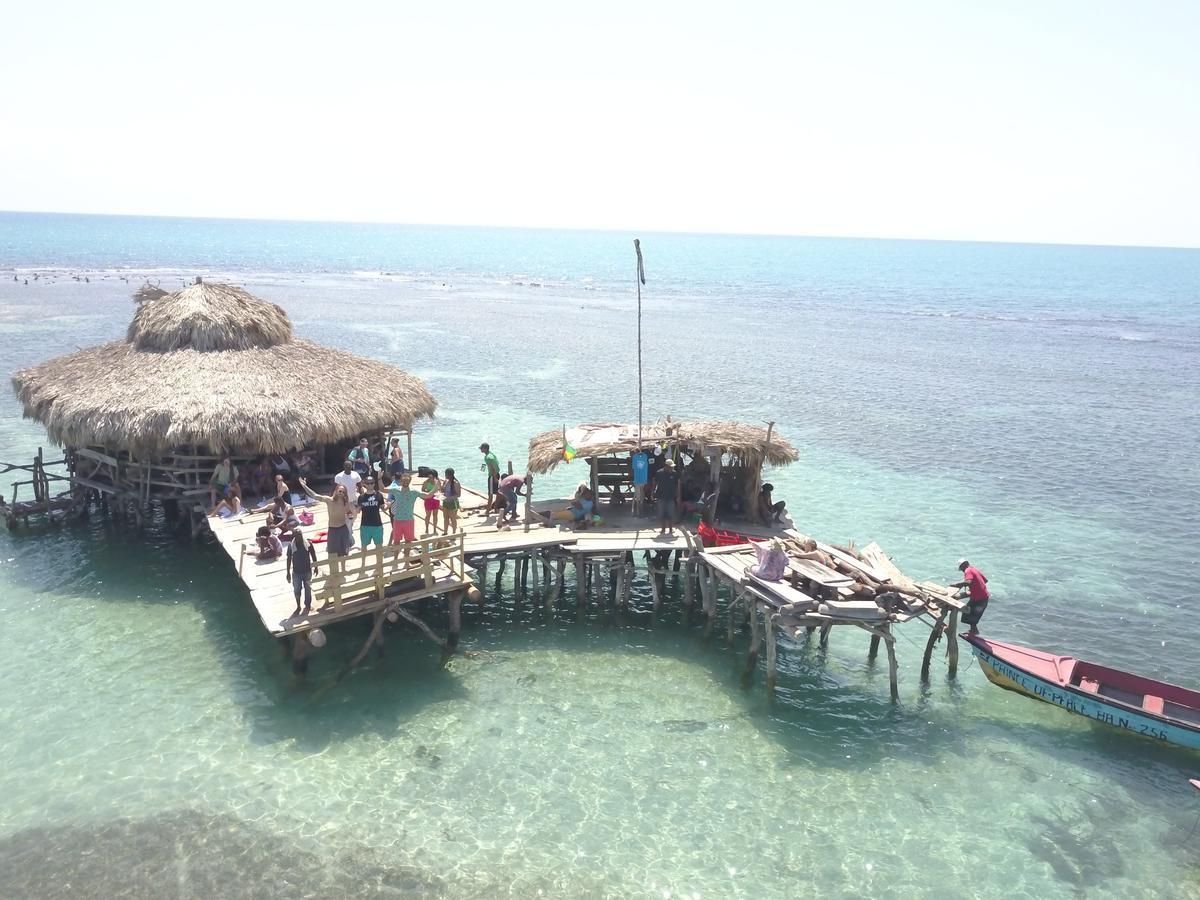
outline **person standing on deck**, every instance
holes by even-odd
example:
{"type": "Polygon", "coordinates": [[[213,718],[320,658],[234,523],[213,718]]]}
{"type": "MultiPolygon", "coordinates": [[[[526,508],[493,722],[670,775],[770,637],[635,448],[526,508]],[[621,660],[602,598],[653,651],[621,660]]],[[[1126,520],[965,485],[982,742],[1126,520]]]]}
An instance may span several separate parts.
{"type": "Polygon", "coordinates": [[[372,468],[367,438],[362,438],[357,446],[351,450],[347,457],[347,461],[351,462],[354,469],[361,478],[365,478],[372,472],[372,468]]]}
{"type": "Polygon", "coordinates": [[[411,475],[406,473],[400,477],[398,484],[393,484],[388,493],[392,518],[391,543],[410,542],[415,540],[414,510],[416,501],[421,498],[421,493],[411,488],[411,475]]]}
{"type": "Polygon", "coordinates": [[[363,476],[353,468],[353,464],[348,457],[343,463],[343,471],[334,476],[334,484],[344,487],[348,496],[352,502],[357,497],[359,484],[363,480],[363,476]]]}
{"type": "Polygon", "coordinates": [[[345,570],[344,557],[349,554],[353,545],[353,540],[350,525],[354,515],[354,507],[350,501],[345,487],[341,484],[335,485],[332,495],[328,496],[317,494],[309,488],[306,479],[302,478],[298,481],[308,496],[326,503],[328,520],[327,531],[327,551],[330,562],[330,572],[336,576],[344,576],[345,570]]]}
{"type": "Polygon", "coordinates": [[[394,436],[391,441],[391,446],[389,458],[388,470],[392,478],[397,478],[405,472],[405,464],[403,452],[400,446],[400,439],[394,436]]]}
{"type": "Polygon", "coordinates": [[[461,501],[462,488],[455,475],[455,470],[448,467],[445,471],[445,478],[442,483],[442,491],[443,499],[441,504],[446,532],[451,533],[458,531],[457,517],[461,501]]]}
{"type": "Polygon", "coordinates": [[[285,577],[292,584],[296,603],[293,617],[301,613],[301,592],[305,593],[303,610],[305,614],[311,613],[312,597],[311,578],[318,571],[317,556],[312,543],[306,540],[300,528],[293,528],[291,539],[287,546],[286,556],[285,577]]]}
{"type": "Polygon", "coordinates": [[[229,485],[236,483],[239,475],[238,469],[232,462],[230,456],[224,455],[214,469],[210,479],[210,506],[215,507],[217,500],[217,495],[225,496],[229,485]]]}
{"type": "Polygon", "coordinates": [[[365,488],[357,498],[360,515],[359,530],[361,549],[365,551],[372,542],[381,549],[384,545],[384,533],[381,514],[386,499],[382,493],[378,491],[374,477],[369,474],[364,483],[365,488]]]}
{"type": "Polygon", "coordinates": [[[662,462],[661,468],[654,475],[659,520],[660,524],[660,533],[674,534],[674,522],[679,500],[681,487],[679,478],[674,460],[667,456],[662,462]]]}
{"type": "Polygon", "coordinates": [[[484,459],[480,469],[486,469],[488,481],[488,500],[485,515],[490,516],[491,510],[497,506],[496,502],[501,496],[499,488],[500,477],[500,469],[497,457],[490,449],[490,445],[485,442],[480,445],[479,449],[484,455],[484,459]]]}
{"type": "Polygon", "coordinates": [[[969,626],[968,633],[973,635],[978,634],[978,624],[986,610],[990,596],[987,586],[987,579],[982,572],[970,564],[967,558],[959,559],[958,568],[963,574],[965,580],[949,585],[954,588],[968,588],[968,604],[961,617],[961,621],[969,626]]]}

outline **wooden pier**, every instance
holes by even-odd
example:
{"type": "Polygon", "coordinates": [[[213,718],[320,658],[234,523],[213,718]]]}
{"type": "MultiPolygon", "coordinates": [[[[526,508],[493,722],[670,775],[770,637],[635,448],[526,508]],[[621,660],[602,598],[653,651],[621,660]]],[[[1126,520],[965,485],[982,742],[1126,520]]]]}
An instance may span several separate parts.
{"type": "MultiPolygon", "coordinates": [[[[575,601],[583,610],[594,596],[627,607],[640,560],[651,590],[655,620],[667,595],[668,578],[682,578],[682,604],[689,616],[698,602],[709,638],[724,616],[726,641],[732,647],[739,633],[750,632],[745,672],[752,676],[765,649],[766,686],[773,691],[777,680],[778,635],[802,642],[816,635],[824,647],[834,626],[851,626],[870,636],[867,657],[874,660],[881,643],[887,655],[892,698],[898,698],[898,666],[894,628],[918,618],[930,625],[921,674],[927,679],[933,647],[946,633],[951,676],[957,665],[956,619],[963,604],[950,589],[928,582],[917,583],[900,572],[875,543],[859,551],[814,541],[819,561],[800,551],[808,537],[782,528],[737,526],[748,538],[784,538],[790,556],[786,578],[774,583],[756,578],[750,571],[757,558],[752,543],[706,549],[692,529],[680,527],[665,535],[647,519],[635,518],[629,508],[606,510],[602,524],[583,527],[545,527],[540,519],[569,500],[527,503],[523,521],[501,529],[495,517],[483,515],[484,497],[468,489],[464,492],[459,531],[451,534],[427,534],[410,543],[355,551],[343,559],[345,575],[331,574],[323,543],[317,545],[319,574],[313,578],[313,612],[298,615],[283,559],[260,562],[250,554],[263,514],[251,512],[234,519],[208,518],[208,525],[235,566],[266,629],[275,637],[300,636],[335,622],[372,614],[376,625],[355,664],[380,635],[385,618],[406,620],[451,652],[459,639],[461,601],[468,595],[483,603],[489,588],[489,569],[499,576],[511,562],[517,589],[542,581],[542,598],[548,610],[563,598],[568,566],[575,578],[575,601]],[[451,631],[444,640],[405,607],[432,597],[447,602],[451,631]],[[860,598],[881,597],[880,606],[860,598]]],[[[315,517],[305,534],[314,535],[326,529],[324,503],[306,507],[315,517]]],[[[417,509],[417,530],[424,528],[423,510],[417,509]]]]}

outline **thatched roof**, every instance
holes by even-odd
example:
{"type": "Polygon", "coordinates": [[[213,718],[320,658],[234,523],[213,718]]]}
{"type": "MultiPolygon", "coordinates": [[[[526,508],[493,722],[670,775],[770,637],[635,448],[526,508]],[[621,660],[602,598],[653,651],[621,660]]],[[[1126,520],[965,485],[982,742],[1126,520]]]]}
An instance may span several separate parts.
{"type": "MultiPolygon", "coordinates": [[[[661,441],[713,448],[739,456],[754,465],[765,461],[773,465],[785,465],[797,460],[800,456],[793,446],[776,431],[772,431],[768,446],[766,428],[736,422],[714,421],[678,422],[662,421],[642,429],[644,445],[652,445],[661,441]]],[[[580,425],[566,430],[566,438],[580,458],[632,452],[637,449],[637,426],[608,423],[580,425]]],[[[530,440],[528,470],[535,474],[549,472],[563,460],[563,432],[561,428],[542,433],[530,440]]]]}
{"type": "Polygon", "coordinates": [[[139,291],[139,306],[125,339],[78,351],[17,372],[11,382],[27,416],[43,423],[52,439],[69,447],[97,446],[147,455],[187,445],[251,453],[284,451],[315,443],[328,443],[390,427],[410,427],[416,419],[433,415],[437,402],[421,380],[391,366],[293,337],[290,320],[281,308],[229,285],[198,283],[172,294],[139,291]]]}

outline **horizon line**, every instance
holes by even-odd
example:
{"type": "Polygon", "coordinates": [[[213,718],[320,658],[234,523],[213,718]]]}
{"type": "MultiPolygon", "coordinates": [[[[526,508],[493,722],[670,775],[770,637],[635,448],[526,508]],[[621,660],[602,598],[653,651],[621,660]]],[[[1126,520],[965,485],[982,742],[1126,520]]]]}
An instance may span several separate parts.
{"type": "Polygon", "coordinates": [[[483,223],[407,222],[371,219],[360,220],[348,219],[292,218],[254,216],[212,216],[141,213],[83,212],[59,210],[16,210],[0,209],[0,215],[34,215],[177,220],[217,222],[244,222],[248,223],[377,226],[425,228],[493,229],[497,230],[593,232],[607,234],[627,234],[631,237],[643,234],[681,236],[781,238],[877,241],[902,241],[938,243],[998,244],[1003,245],[1123,249],[1200,250],[1200,244],[1099,243],[1084,241],[996,239],[844,234],[819,234],[794,232],[716,231],[653,228],[642,230],[606,227],[549,225],[522,225],[483,223]]]}

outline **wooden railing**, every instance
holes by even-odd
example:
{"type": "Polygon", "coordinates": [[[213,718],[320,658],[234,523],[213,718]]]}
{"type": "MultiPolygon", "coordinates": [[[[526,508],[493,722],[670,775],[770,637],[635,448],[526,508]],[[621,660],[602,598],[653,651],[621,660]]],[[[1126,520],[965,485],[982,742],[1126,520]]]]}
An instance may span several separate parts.
{"type": "Polygon", "coordinates": [[[422,590],[431,590],[439,576],[451,576],[463,581],[467,580],[465,561],[465,533],[460,531],[449,535],[438,535],[381,547],[375,546],[338,558],[321,560],[321,572],[313,577],[312,586],[315,604],[319,605],[332,599],[336,611],[340,612],[344,598],[373,593],[382,600],[390,586],[399,582],[420,578],[422,590]],[[340,560],[341,572],[335,567],[340,560]]]}

